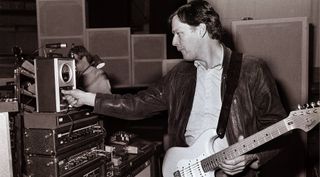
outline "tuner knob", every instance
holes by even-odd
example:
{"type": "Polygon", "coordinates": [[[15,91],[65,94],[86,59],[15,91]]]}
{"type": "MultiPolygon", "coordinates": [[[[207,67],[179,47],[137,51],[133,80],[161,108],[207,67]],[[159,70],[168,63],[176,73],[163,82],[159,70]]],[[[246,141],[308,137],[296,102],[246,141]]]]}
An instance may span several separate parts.
{"type": "Polygon", "coordinates": [[[310,103],[312,107],[313,109],[315,107],[315,103],[313,102],[310,103]]]}
{"type": "Polygon", "coordinates": [[[310,105],[307,103],[305,104],[305,108],[309,108],[310,105]]]}
{"type": "Polygon", "coordinates": [[[300,111],[301,109],[301,105],[299,103],[298,106],[297,106],[300,111]]]}

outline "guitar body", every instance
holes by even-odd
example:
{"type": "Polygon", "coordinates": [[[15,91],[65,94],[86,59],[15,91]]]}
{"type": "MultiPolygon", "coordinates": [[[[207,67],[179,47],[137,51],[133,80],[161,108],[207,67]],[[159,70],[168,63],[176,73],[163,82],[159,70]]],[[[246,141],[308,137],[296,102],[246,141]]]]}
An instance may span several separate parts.
{"type": "Polygon", "coordinates": [[[214,135],[214,129],[209,129],[202,134],[192,146],[188,147],[173,147],[168,150],[164,158],[162,169],[164,177],[177,177],[181,176],[186,177],[200,177],[205,176],[210,177],[214,177],[214,171],[212,171],[205,173],[201,166],[201,160],[205,158],[214,153],[213,148],[213,143],[216,138],[214,135]]]}
{"type": "MultiPolygon", "coordinates": [[[[288,117],[246,138],[239,142],[232,145],[225,149],[215,153],[213,149],[213,144],[216,138],[214,130],[210,129],[201,134],[200,136],[192,146],[187,148],[177,147],[170,148],[165,155],[162,169],[164,177],[214,177],[214,170],[218,169],[219,164],[225,159],[231,159],[244,154],[294,129],[300,129],[307,132],[316,126],[320,121],[320,111],[318,107],[315,107],[315,104],[311,102],[312,108],[307,108],[303,110],[292,111],[288,117]]],[[[320,106],[320,101],[318,101],[316,105],[320,106]]]]}

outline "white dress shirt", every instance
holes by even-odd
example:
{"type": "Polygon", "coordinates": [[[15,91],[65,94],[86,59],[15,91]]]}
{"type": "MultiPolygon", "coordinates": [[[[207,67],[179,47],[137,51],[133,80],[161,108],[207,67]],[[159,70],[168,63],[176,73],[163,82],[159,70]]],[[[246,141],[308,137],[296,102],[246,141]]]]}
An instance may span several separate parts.
{"type": "MultiPolygon", "coordinates": [[[[196,87],[193,104],[191,112],[187,126],[185,134],[186,141],[189,146],[191,146],[201,134],[205,131],[209,129],[214,129],[215,134],[222,104],[221,97],[221,79],[223,68],[221,63],[209,69],[206,69],[201,62],[195,61],[195,65],[197,68],[197,76],[196,87]]],[[[214,151],[217,152],[229,146],[225,137],[222,139],[217,139],[214,143],[214,151]]],[[[220,60],[222,64],[222,61],[223,55],[220,60]]]]}

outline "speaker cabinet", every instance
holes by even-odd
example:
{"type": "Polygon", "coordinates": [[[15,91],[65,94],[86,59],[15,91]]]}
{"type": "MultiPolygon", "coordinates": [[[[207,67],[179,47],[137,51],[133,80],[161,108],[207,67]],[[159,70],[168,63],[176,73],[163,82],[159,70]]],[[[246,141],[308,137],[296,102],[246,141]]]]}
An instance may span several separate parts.
{"type": "Polygon", "coordinates": [[[106,62],[107,67],[107,71],[112,87],[128,87],[132,85],[131,65],[130,32],[130,28],[99,28],[93,29],[86,29],[86,46],[90,53],[98,55],[106,62]]]}
{"type": "Polygon", "coordinates": [[[34,65],[35,69],[36,98],[37,112],[60,112],[64,111],[68,109],[68,103],[62,99],[61,89],[70,90],[76,88],[75,61],[73,59],[65,58],[37,58],[34,65]]]}
{"type": "Polygon", "coordinates": [[[166,50],[166,34],[132,34],[131,37],[132,60],[133,64],[132,63],[133,77],[133,86],[146,86],[156,81],[161,78],[162,74],[162,60],[167,59],[166,50]]]}
{"type": "Polygon", "coordinates": [[[232,22],[232,32],[236,49],[241,52],[259,57],[265,60],[269,67],[278,84],[280,93],[285,107],[290,110],[295,110],[298,104],[303,104],[307,102],[308,96],[308,40],[309,36],[308,31],[308,23],[306,17],[295,17],[293,18],[286,18],[259,20],[237,21],[232,22]]]}

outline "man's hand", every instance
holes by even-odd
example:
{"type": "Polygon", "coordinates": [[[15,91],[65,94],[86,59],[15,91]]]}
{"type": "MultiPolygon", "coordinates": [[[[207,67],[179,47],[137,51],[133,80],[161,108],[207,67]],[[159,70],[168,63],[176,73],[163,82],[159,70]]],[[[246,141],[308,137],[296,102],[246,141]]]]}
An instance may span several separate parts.
{"type": "MultiPolygon", "coordinates": [[[[247,154],[235,158],[233,159],[223,161],[219,166],[223,171],[225,173],[229,175],[234,175],[243,172],[245,168],[249,165],[250,165],[250,168],[257,169],[258,167],[259,160],[256,154],[247,154]]],[[[239,140],[240,142],[243,138],[243,136],[241,136],[240,135],[239,140]]]]}
{"type": "Polygon", "coordinates": [[[81,91],[81,90],[76,89],[74,90],[63,90],[61,91],[64,95],[63,99],[67,100],[69,104],[70,105],[74,107],[80,107],[84,105],[93,106],[94,106],[94,103],[96,94],[88,92],[81,91]]]}

